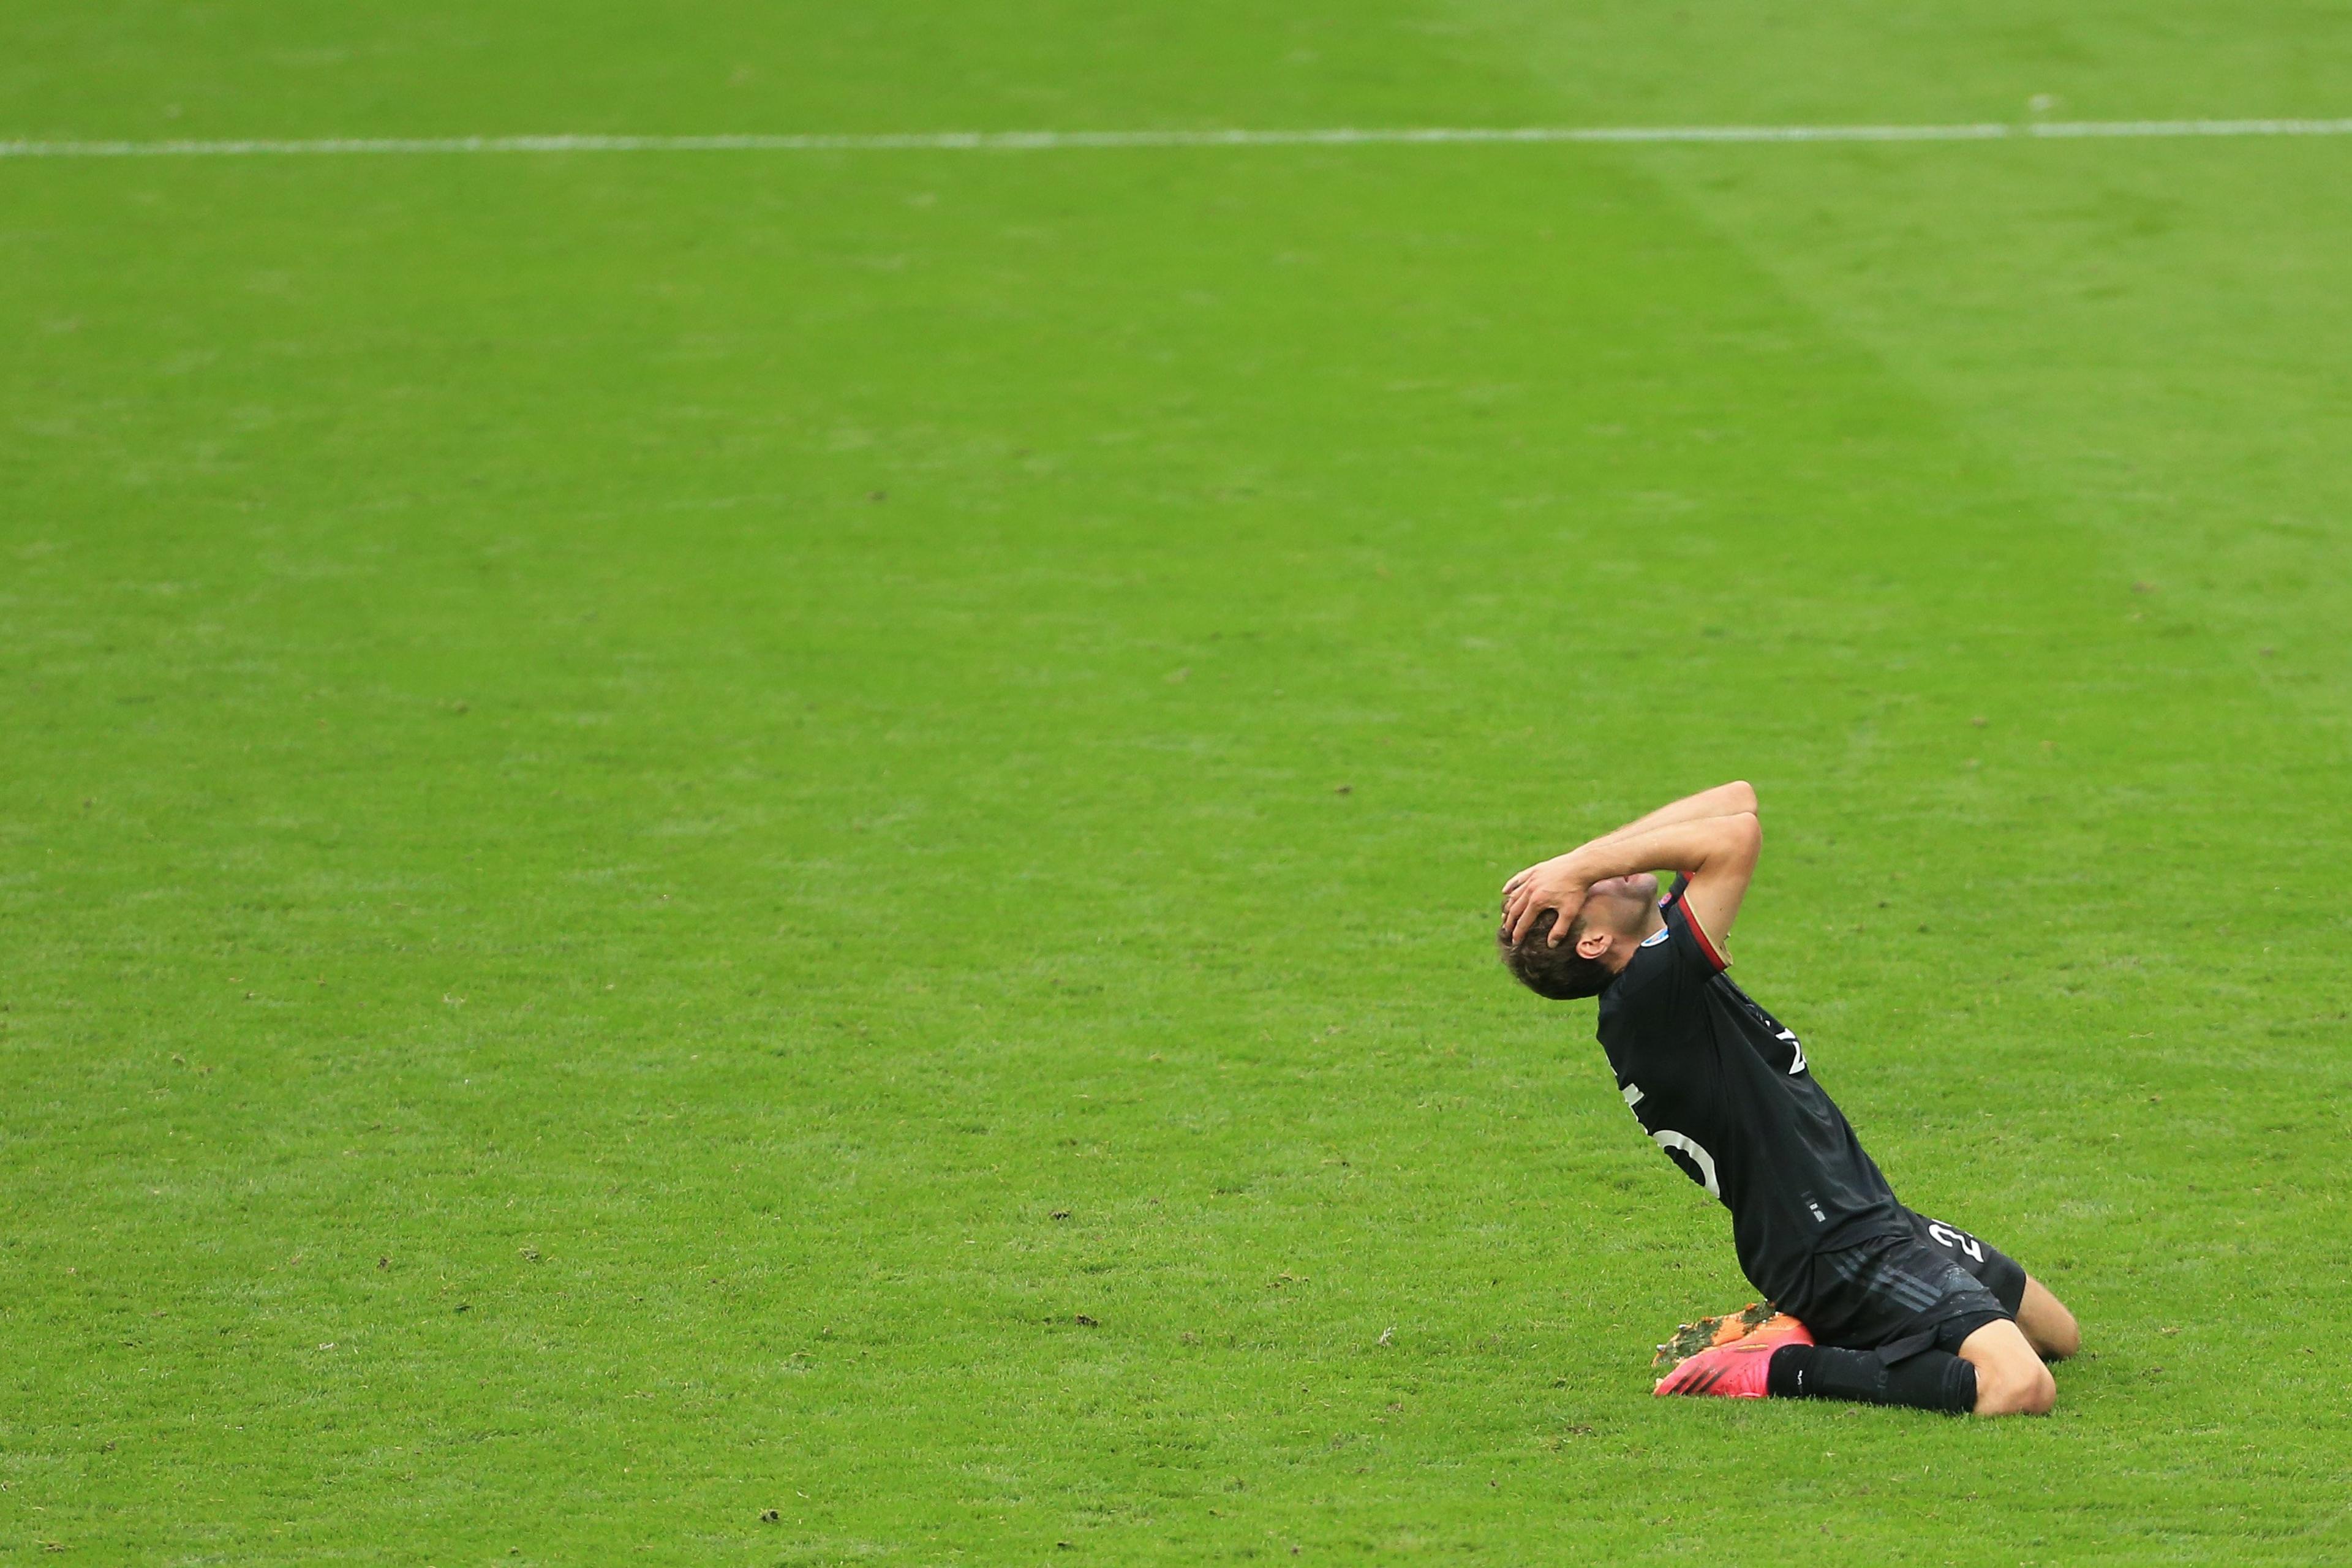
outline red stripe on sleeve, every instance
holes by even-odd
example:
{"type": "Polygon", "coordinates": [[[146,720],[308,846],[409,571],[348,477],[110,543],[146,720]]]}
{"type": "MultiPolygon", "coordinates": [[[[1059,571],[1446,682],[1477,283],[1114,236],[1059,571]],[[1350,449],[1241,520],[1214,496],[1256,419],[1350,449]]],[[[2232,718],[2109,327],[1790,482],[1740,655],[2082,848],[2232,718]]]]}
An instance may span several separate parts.
{"type": "Polygon", "coordinates": [[[1681,902],[1682,913],[1694,937],[1706,959],[1718,973],[1728,968],[1728,961],[1722,953],[1684,899],[1681,902]]]}

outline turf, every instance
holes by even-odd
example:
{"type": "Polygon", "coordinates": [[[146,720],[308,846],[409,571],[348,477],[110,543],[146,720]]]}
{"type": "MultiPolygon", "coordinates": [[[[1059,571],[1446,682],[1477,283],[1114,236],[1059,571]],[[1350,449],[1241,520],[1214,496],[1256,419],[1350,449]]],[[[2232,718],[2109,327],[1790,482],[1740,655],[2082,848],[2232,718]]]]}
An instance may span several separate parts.
{"type": "MultiPolygon", "coordinates": [[[[2346,851],[2352,141],[1866,147],[1429,148],[0,163],[0,1555],[136,1563],[1419,1561],[2318,1562],[2352,1558],[2345,1300],[2346,851]],[[1631,1125],[1577,1007],[1515,993],[1487,947],[1502,876],[1678,791],[1739,775],[1764,795],[1768,860],[1733,948],[1907,1197],[2012,1249],[2084,1318],[2052,1419],[1985,1426],[1873,1410],[1651,1401],[1648,1351],[1678,1320],[1745,1301],[1722,1221],[1631,1125]]],[[[317,7],[223,2],[0,8],[0,137],[1995,119],[2352,112],[2341,7],[1982,4],[1942,13],[1478,3],[1162,7],[317,7]]]]}

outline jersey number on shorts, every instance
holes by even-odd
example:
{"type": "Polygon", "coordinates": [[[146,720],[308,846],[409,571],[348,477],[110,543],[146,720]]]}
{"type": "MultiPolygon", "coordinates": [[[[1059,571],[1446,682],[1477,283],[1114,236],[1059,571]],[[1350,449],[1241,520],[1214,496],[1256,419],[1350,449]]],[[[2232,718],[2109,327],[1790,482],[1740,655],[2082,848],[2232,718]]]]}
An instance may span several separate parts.
{"type": "Polygon", "coordinates": [[[1957,1231],[1938,1222],[1931,1222],[1927,1227],[1931,1237],[1944,1246],[1962,1252],[1979,1264],[1985,1261],[1981,1244],[1966,1233],[1957,1231]]]}

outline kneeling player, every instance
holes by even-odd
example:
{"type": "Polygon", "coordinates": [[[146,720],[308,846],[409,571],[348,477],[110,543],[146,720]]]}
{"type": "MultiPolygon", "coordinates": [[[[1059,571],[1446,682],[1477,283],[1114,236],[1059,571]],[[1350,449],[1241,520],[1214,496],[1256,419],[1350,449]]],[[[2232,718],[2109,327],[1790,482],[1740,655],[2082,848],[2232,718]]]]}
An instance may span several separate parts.
{"type": "Polygon", "coordinates": [[[1753,790],[1737,782],[1666,806],[1610,835],[1518,873],[1506,885],[1500,944],[1505,963],[1528,987],[1553,1000],[1599,995],[1598,1035],[1629,1106],[1654,1142],[1731,1211],[1737,1256],[1747,1277],[1784,1314],[1749,1334],[1689,1357],[1659,1384],[1657,1393],[1848,1399],[1986,1415],[2049,1412],[2056,1389],[2044,1363],[2074,1353],[2078,1329],[2064,1306],[2012,1260],[1967,1232],[1917,1215],[1900,1203],[1834,1103],[1812,1079],[1801,1041],[1727,976],[1723,947],[1758,862],[1761,837],[1753,790]],[[1678,872],[1672,892],[1661,900],[1654,869],[1678,872]]]}

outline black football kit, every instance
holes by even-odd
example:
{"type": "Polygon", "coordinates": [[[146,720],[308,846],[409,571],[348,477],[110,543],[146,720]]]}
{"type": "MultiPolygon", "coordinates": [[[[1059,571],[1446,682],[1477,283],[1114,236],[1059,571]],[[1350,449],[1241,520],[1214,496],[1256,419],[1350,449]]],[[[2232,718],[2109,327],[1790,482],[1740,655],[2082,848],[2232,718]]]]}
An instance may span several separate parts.
{"type": "Polygon", "coordinates": [[[1888,1363],[1929,1349],[1949,1352],[1983,1323],[2016,1316],[2024,1289],[2025,1270],[1979,1237],[1916,1214],[1902,1205],[1836,1106],[1812,1078],[1801,1042],[1726,974],[1727,960],[1685,906],[1681,879],[1663,906],[1664,927],[1643,942],[1599,997],[1598,1035],[1630,1110],[1667,1157],[1731,1211],[1736,1252],[1744,1273],[1762,1296],[1806,1324],[1820,1345],[1876,1352],[1888,1363]]]}

